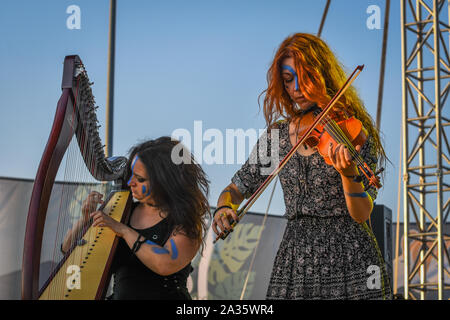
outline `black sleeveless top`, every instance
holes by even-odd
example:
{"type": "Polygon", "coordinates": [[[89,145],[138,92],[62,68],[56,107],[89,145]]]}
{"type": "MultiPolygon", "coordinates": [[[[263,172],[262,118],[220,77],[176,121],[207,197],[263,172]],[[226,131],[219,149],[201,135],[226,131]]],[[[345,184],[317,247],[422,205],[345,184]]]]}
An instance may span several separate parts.
{"type": "MultiPolygon", "coordinates": [[[[132,252],[125,240],[120,239],[112,267],[112,271],[114,274],[114,283],[112,299],[117,300],[138,300],[142,299],[153,300],[192,300],[186,285],[188,276],[193,270],[191,263],[179,271],[171,275],[166,276],[162,276],[152,271],[139,260],[132,252]]],[[[131,227],[129,221],[127,225],[139,233],[147,239],[161,246],[163,246],[171,235],[171,230],[169,230],[167,219],[163,219],[158,223],[150,228],[142,229],[136,229],[131,227]]],[[[138,203],[133,203],[132,210],[132,214],[138,203]]]]}

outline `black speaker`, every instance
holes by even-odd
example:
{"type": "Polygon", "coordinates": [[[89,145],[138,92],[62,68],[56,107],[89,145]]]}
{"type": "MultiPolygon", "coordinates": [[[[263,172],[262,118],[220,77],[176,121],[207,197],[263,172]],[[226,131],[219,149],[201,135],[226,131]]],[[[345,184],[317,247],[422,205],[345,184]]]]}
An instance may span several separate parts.
{"type": "Polygon", "coordinates": [[[387,272],[390,279],[390,283],[392,288],[393,270],[392,262],[393,258],[393,251],[392,228],[392,210],[384,205],[379,205],[375,204],[371,216],[371,223],[372,229],[379,246],[380,250],[385,262],[387,272]]]}

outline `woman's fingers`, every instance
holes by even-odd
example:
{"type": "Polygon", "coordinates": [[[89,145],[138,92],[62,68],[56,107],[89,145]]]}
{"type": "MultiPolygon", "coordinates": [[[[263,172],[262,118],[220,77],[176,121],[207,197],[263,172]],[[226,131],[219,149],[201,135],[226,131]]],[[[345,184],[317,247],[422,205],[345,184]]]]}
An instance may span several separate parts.
{"type": "Polygon", "coordinates": [[[218,235],[220,233],[217,228],[217,224],[216,221],[213,221],[212,226],[212,228],[215,234],[218,235]]]}
{"type": "Polygon", "coordinates": [[[96,227],[97,226],[104,226],[104,218],[105,216],[103,212],[99,211],[92,212],[90,216],[93,220],[92,226],[96,227]]]}
{"type": "Polygon", "coordinates": [[[232,231],[233,227],[232,229],[230,222],[230,218],[232,217],[232,215],[230,211],[234,211],[230,209],[225,209],[221,211],[220,218],[223,223],[224,228],[228,231],[232,231]]]}
{"type": "Polygon", "coordinates": [[[212,227],[214,232],[218,235],[220,234],[221,230],[223,230],[223,224],[220,218],[220,212],[216,212],[216,213],[213,218],[213,220],[212,227]]]}
{"type": "Polygon", "coordinates": [[[90,214],[93,211],[97,209],[98,204],[103,204],[103,194],[100,193],[96,191],[92,191],[88,196],[83,202],[82,208],[82,212],[86,215],[90,214]]]}
{"type": "Polygon", "coordinates": [[[106,227],[110,229],[118,235],[118,236],[123,237],[124,231],[126,228],[123,224],[115,220],[111,217],[105,214],[101,211],[94,211],[90,216],[92,217],[93,221],[92,226],[95,227],[106,227]]]}
{"type": "Polygon", "coordinates": [[[353,160],[347,147],[345,147],[344,150],[344,157],[347,164],[347,165],[351,165],[352,160],[353,160]]]}
{"type": "Polygon", "coordinates": [[[342,144],[338,144],[335,149],[333,153],[333,161],[334,167],[338,170],[343,169],[341,168],[345,167],[345,158],[343,158],[344,147],[342,144]]]}
{"type": "MultiPolygon", "coordinates": [[[[347,160],[346,154],[346,150],[348,154],[348,151],[345,145],[340,144],[339,153],[338,157],[341,168],[344,168],[342,169],[349,167],[351,164],[351,162],[347,160]]],[[[350,158],[349,158],[350,160],[352,159],[350,158]]]]}
{"type": "Polygon", "coordinates": [[[218,228],[218,230],[216,227],[216,234],[219,234],[225,230],[226,230],[226,228],[224,216],[224,214],[226,218],[225,210],[223,209],[216,213],[214,220],[215,223],[218,228]]]}
{"type": "MultiPolygon", "coordinates": [[[[357,167],[355,163],[354,156],[357,155],[352,155],[347,146],[343,144],[338,144],[334,150],[331,142],[328,152],[328,156],[330,159],[334,168],[341,174],[347,176],[357,175],[357,167]]],[[[362,147],[358,144],[353,151],[360,152],[362,147]]]]}
{"type": "MultiPolygon", "coordinates": [[[[333,145],[331,142],[330,145],[328,152],[328,156],[336,170],[340,171],[343,170],[347,169],[353,166],[354,165],[353,160],[353,158],[349,151],[349,150],[346,146],[342,144],[338,144],[334,150],[333,149],[333,145]]],[[[355,150],[359,152],[361,146],[357,146],[355,150]]]]}
{"type": "Polygon", "coordinates": [[[333,143],[330,143],[329,146],[328,152],[328,156],[330,159],[334,167],[336,167],[335,152],[333,152],[333,143]]]}
{"type": "Polygon", "coordinates": [[[90,202],[96,204],[101,203],[103,202],[102,197],[103,199],[103,194],[102,194],[98,192],[94,191],[90,193],[89,198],[90,202]]]}
{"type": "Polygon", "coordinates": [[[238,217],[234,211],[231,209],[225,208],[223,209],[218,211],[215,215],[214,220],[212,224],[213,231],[218,235],[222,232],[226,230],[230,232],[234,231],[232,226],[230,222],[230,218],[234,220],[234,221],[238,221],[238,217]]]}
{"type": "Polygon", "coordinates": [[[234,221],[239,222],[239,218],[237,214],[234,210],[230,209],[226,211],[228,212],[226,213],[229,213],[234,221]]]}

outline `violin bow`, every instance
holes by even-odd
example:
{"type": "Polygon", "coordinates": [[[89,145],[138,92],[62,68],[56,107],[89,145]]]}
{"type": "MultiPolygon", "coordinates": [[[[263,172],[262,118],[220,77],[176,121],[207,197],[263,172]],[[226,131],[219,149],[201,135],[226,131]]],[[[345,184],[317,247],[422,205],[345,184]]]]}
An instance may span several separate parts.
{"type": "MultiPolygon", "coordinates": [[[[324,118],[361,72],[365,65],[358,65],[349,77],[344,84],[330,101],[328,104],[316,118],[310,127],[302,136],[277,167],[266,179],[254,193],[237,212],[238,221],[231,221],[231,228],[233,228],[249,210],[259,197],[265,190],[270,183],[279,173],[290,159],[293,156],[300,146],[307,138],[314,129],[324,118]]],[[[225,240],[230,233],[229,231],[223,230],[216,238],[213,243],[215,244],[219,239],[225,240]]]]}

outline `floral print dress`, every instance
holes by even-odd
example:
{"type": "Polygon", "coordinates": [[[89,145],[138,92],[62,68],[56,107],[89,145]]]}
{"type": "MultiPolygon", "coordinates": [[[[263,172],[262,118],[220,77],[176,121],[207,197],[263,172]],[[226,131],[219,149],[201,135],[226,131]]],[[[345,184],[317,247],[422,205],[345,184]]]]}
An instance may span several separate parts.
{"type": "MultiPolygon", "coordinates": [[[[309,156],[302,156],[297,151],[278,174],[283,190],[286,211],[284,215],[288,220],[283,238],[275,259],[267,293],[267,299],[391,299],[391,292],[384,262],[374,236],[366,223],[359,224],[351,218],[347,208],[340,175],[333,166],[327,165],[321,156],[316,152],[309,156]]],[[[276,127],[261,136],[247,161],[233,177],[232,181],[246,198],[252,195],[277,165],[285,157],[292,147],[289,137],[289,122],[277,122],[276,127]]],[[[375,173],[377,160],[373,140],[369,137],[361,149],[361,156],[375,173]]],[[[378,191],[371,186],[367,191],[374,201],[378,191]]],[[[368,182],[364,176],[363,183],[367,188],[368,182]]]]}

